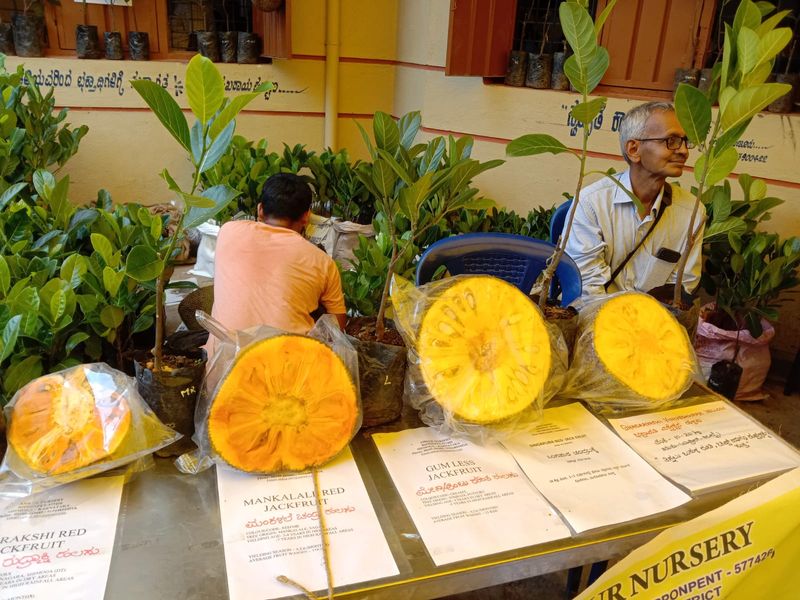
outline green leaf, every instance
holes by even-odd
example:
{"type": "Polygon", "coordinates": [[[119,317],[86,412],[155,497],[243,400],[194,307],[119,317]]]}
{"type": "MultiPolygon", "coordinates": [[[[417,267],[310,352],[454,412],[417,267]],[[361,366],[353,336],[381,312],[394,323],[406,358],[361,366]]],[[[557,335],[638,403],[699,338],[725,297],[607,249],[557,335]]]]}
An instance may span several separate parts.
{"type": "Polygon", "coordinates": [[[772,71],[773,66],[771,61],[759,65],[752,71],[744,76],[741,83],[741,88],[749,87],[763,83],[768,79],[772,71]]]}
{"type": "Polygon", "coordinates": [[[764,83],[738,92],[728,101],[722,113],[721,124],[726,131],[750,119],[772,102],[790,91],[792,87],[788,84],[770,83],[764,83]]]}
{"type": "Polygon", "coordinates": [[[4,210],[7,204],[17,196],[19,192],[27,187],[27,184],[24,182],[20,182],[12,185],[7,188],[0,196],[0,211],[4,210]]]}
{"type": "Polygon", "coordinates": [[[3,388],[9,396],[14,393],[25,385],[43,374],[43,370],[40,356],[28,356],[22,360],[11,365],[7,370],[3,379],[3,388]]]}
{"type": "Polygon", "coordinates": [[[420,211],[420,208],[430,192],[434,173],[429,171],[423,175],[420,179],[413,183],[410,187],[401,189],[399,194],[401,201],[409,206],[412,212],[410,218],[415,224],[420,211]]]}
{"type": "Polygon", "coordinates": [[[92,246],[96,252],[100,255],[106,265],[113,267],[119,266],[119,257],[115,260],[113,247],[111,243],[105,235],[98,233],[92,233],[90,237],[92,246]]]}
{"type": "Polygon", "coordinates": [[[695,87],[681,83],[676,90],[674,103],[676,114],[690,141],[699,144],[704,142],[709,132],[712,116],[711,104],[705,94],[695,87]]]}
{"type": "Polygon", "coordinates": [[[210,120],[223,104],[224,100],[224,83],[221,75],[211,60],[198,54],[196,54],[190,61],[186,69],[186,89],[188,104],[196,118],[204,125],[210,120]]]}
{"type": "Polygon", "coordinates": [[[407,185],[412,186],[413,180],[409,172],[389,153],[381,148],[377,148],[377,153],[407,185]]]}
{"type": "Polygon", "coordinates": [[[747,227],[744,221],[737,217],[731,217],[721,222],[712,222],[705,230],[703,239],[708,240],[716,236],[727,236],[730,232],[740,235],[745,232],[747,227]]]}
{"type": "MultiPolygon", "coordinates": [[[[730,73],[730,69],[733,51],[731,39],[732,40],[734,36],[733,29],[726,23],[724,24],[725,32],[723,42],[723,53],[722,64],[720,72],[720,90],[725,90],[728,86],[728,78],[730,73]]],[[[721,97],[722,93],[720,91],[720,106],[723,106],[721,97]]]]}
{"type": "Polygon", "coordinates": [[[564,69],[565,73],[575,89],[584,94],[588,94],[595,89],[600,82],[608,68],[610,59],[607,50],[602,47],[598,47],[596,51],[588,61],[583,63],[577,60],[576,55],[570,56],[565,62],[564,69]]]}
{"type": "Polygon", "coordinates": [[[60,278],[68,282],[70,289],[76,289],[80,286],[87,271],[87,261],[86,257],[76,254],[72,254],[65,259],[60,268],[60,278]]]}
{"type": "Polygon", "coordinates": [[[147,246],[142,245],[138,245],[133,247],[128,255],[126,262],[126,271],[128,275],[136,281],[141,282],[151,281],[159,277],[164,268],[164,261],[159,258],[155,250],[147,246]]]}
{"type": "Polygon", "coordinates": [[[792,12],[789,10],[783,10],[765,20],[757,27],[756,32],[759,38],[762,39],[770,32],[787,16],[792,12]]]}
{"type": "Polygon", "coordinates": [[[419,111],[414,111],[406,114],[401,117],[398,124],[400,139],[399,143],[403,148],[408,149],[411,147],[421,126],[421,115],[419,111]]]}
{"type": "Polygon", "coordinates": [[[373,163],[372,181],[381,198],[392,198],[394,194],[394,187],[397,180],[397,176],[391,166],[384,159],[380,158],[373,163]]]}
{"type": "Polygon", "coordinates": [[[103,284],[105,289],[111,297],[115,297],[121,284],[125,278],[125,271],[116,271],[110,267],[106,266],[103,270],[103,284]]]}
{"type": "Polygon", "coordinates": [[[738,275],[742,270],[744,266],[744,258],[739,254],[732,254],[730,261],[730,265],[734,273],[738,275]]]}
{"type": "Polygon", "coordinates": [[[50,299],[49,306],[51,323],[56,325],[65,313],[67,306],[67,300],[65,292],[61,289],[56,289],[53,293],[50,299]]]}
{"type": "Polygon", "coordinates": [[[705,177],[705,185],[712,186],[724,179],[732,172],[738,162],[739,156],[735,148],[728,148],[721,153],[713,157],[709,164],[708,171],[705,177]]]}
{"type": "Polygon", "coordinates": [[[209,135],[212,140],[234,120],[241,110],[245,108],[249,103],[264,92],[275,88],[272,82],[267,82],[268,87],[262,91],[239,94],[231,99],[229,103],[227,103],[214,120],[209,130],[209,135]]]}
{"type": "Polygon", "coordinates": [[[185,193],[179,193],[188,207],[206,208],[212,208],[215,206],[215,202],[211,199],[196,195],[185,193]]]}
{"type": "Polygon", "coordinates": [[[158,175],[167,183],[169,189],[174,192],[178,193],[182,193],[181,188],[170,174],[166,168],[158,175]]]}
{"type": "Polygon", "coordinates": [[[606,6],[602,12],[597,18],[595,22],[595,32],[597,39],[599,39],[602,28],[609,16],[615,5],[618,0],[611,0],[606,6]]]}
{"type": "Polygon", "coordinates": [[[5,297],[8,292],[10,288],[11,276],[10,270],[6,258],[0,254],[0,293],[1,297],[5,297]]]}
{"type": "Polygon", "coordinates": [[[0,337],[0,365],[13,353],[21,328],[22,315],[15,315],[6,322],[0,337]]]}
{"type": "Polygon", "coordinates": [[[730,197],[725,192],[724,188],[720,187],[716,187],[714,190],[714,194],[712,200],[713,218],[713,222],[718,222],[725,221],[730,216],[731,210],[731,204],[730,197]]]}
{"type": "MultiPolygon", "coordinates": [[[[561,2],[559,6],[559,16],[563,33],[576,58],[576,62],[581,66],[580,70],[584,70],[582,65],[587,65],[597,48],[597,39],[593,22],[587,10],[578,4],[569,2],[561,2]]],[[[580,92],[584,91],[576,87],[580,92]]]]}
{"type": "Polygon", "coordinates": [[[86,340],[90,337],[88,333],[82,332],[76,332],[70,336],[65,344],[65,349],[67,354],[70,354],[78,345],[86,340]]]}
{"type": "Polygon", "coordinates": [[[750,190],[750,194],[751,200],[760,200],[766,196],[767,190],[767,186],[765,181],[761,179],[754,179],[751,186],[750,190]]]}
{"type": "Polygon", "coordinates": [[[55,177],[49,171],[42,169],[37,169],[33,175],[33,180],[34,188],[39,196],[44,200],[48,200],[56,184],[55,177]]]}
{"type": "Polygon", "coordinates": [[[210,208],[191,207],[187,213],[183,225],[185,229],[197,226],[213,218],[229,204],[229,203],[241,193],[225,184],[222,184],[213,186],[202,191],[199,196],[210,199],[214,202],[214,206],[210,208]]]}
{"type": "Polygon", "coordinates": [[[565,153],[576,155],[561,142],[552,136],[545,134],[527,134],[513,140],[506,146],[506,155],[512,157],[517,157],[528,156],[546,153],[556,154],[565,153]]]}
{"type": "Polygon", "coordinates": [[[737,67],[741,73],[749,73],[757,64],[759,57],[759,40],[755,31],[747,27],[742,27],[737,38],[737,67]]]}
{"type": "Polygon", "coordinates": [[[235,122],[231,122],[213,141],[208,149],[202,161],[197,166],[198,172],[203,173],[215,166],[228,149],[234,134],[235,128],[235,122]]]}
{"type": "Polygon", "coordinates": [[[606,105],[607,99],[603,97],[599,97],[589,101],[577,104],[571,108],[570,113],[573,118],[585,125],[588,124],[597,117],[597,116],[606,105]]]}
{"type": "Polygon", "coordinates": [[[399,129],[397,124],[391,116],[383,112],[379,111],[375,113],[373,123],[373,131],[377,148],[385,150],[391,154],[395,153],[398,147],[400,138],[399,129]]]}
{"type": "Polygon", "coordinates": [[[124,320],[124,311],[119,307],[111,305],[105,305],[100,313],[100,320],[103,325],[108,328],[114,330],[120,326],[124,320]]]}
{"type": "Polygon", "coordinates": [[[374,147],[366,131],[362,125],[356,121],[356,126],[357,126],[364,141],[373,160],[377,159],[377,155],[374,147]]]}
{"type": "Polygon", "coordinates": [[[750,120],[746,120],[737,126],[726,131],[718,138],[714,144],[714,150],[718,153],[729,147],[732,147],[739,139],[743,134],[749,125],[750,120]]]}
{"type": "Polygon", "coordinates": [[[134,88],[148,105],[156,116],[170,133],[186,151],[191,152],[189,129],[186,119],[177,103],[167,91],[159,85],[152,81],[143,79],[139,79],[132,82],[134,88]]]}
{"type": "Polygon", "coordinates": [[[740,30],[744,27],[755,30],[761,23],[761,14],[757,6],[750,0],[742,0],[739,5],[734,18],[733,31],[734,38],[738,41],[740,30]]]}
{"type": "Polygon", "coordinates": [[[757,65],[761,65],[770,61],[782,51],[792,39],[792,30],[788,28],[784,27],[773,30],[767,33],[759,40],[757,49],[758,57],[757,65]]]}

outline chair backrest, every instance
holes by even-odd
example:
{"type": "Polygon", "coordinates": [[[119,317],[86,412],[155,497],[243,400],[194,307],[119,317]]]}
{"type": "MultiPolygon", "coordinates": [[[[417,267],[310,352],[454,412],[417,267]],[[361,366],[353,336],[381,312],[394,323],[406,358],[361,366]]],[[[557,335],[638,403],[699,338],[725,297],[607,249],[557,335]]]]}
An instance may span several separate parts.
{"type": "Polygon", "coordinates": [[[551,216],[550,225],[550,242],[556,245],[564,227],[572,203],[572,199],[569,199],[557,207],[551,216]]]}
{"type": "MultiPolygon", "coordinates": [[[[553,253],[555,246],[549,242],[519,235],[496,233],[470,233],[443,239],[430,246],[421,257],[416,270],[416,284],[421,285],[429,281],[440,266],[445,265],[450,275],[471,274],[486,274],[495,276],[509,282],[528,294],[540,273],[546,266],[547,260],[553,253]]],[[[580,272],[572,259],[565,255],[555,272],[562,282],[562,305],[567,305],[581,294],[580,272]]]]}

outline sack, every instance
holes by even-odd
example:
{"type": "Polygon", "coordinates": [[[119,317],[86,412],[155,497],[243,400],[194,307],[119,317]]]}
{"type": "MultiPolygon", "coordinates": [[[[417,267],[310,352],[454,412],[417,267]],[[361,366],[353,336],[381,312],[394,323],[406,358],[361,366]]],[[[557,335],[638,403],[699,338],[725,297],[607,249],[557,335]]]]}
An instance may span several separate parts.
{"type": "Polygon", "coordinates": [[[197,227],[197,231],[202,235],[197,251],[197,255],[194,267],[188,271],[189,274],[199,276],[210,278],[214,278],[214,270],[215,250],[220,227],[210,222],[206,222],[197,227]]]}
{"type": "Polygon", "coordinates": [[[314,245],[321,245],[329,256],[332,256],[334,251],[337,233],[333,225],[337,219],[334,217],[325,217],[318,215],[312,213],[308,224],[306,227],[306,236],[314,245]]]}
{"type": "Polygon", "coordinates": [[[375,231],[371,224],[362,225],[351,221],[335,221],[333,227],[337,234],[332,257],[336,261],[345,269],[351,269],[355,258],[353,250],[358,246],[358,242],[359,236],[370,238],[375,236],[375,231]]]}
{"type": "MultiPolygon", "coordinates": [[[[761,319],[763,331],[761,336],[754,338],[747,329],[737,332],[719,328],[705,320],[701,314],[694,343],[696,352],[704,378],[708,379],[713,364],[722,360],[732,360],[735,352],[737,335],[739,339],[739,351],[735,362],[742,367],[742,373],[735,400],[761,400],[768,396],[761,390],[771,364],[769,344],[776,332],[773,327],[767,320],[761,319]]],[[[709,304],[704,307],[703,315],[713,305],[709,304]]]]}

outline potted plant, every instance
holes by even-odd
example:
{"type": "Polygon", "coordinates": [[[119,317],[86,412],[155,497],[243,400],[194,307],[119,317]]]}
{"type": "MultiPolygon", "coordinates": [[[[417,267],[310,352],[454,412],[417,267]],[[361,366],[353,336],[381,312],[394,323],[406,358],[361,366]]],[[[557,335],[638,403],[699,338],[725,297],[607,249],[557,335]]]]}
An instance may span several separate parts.
{"type": "Polygon", "coordinates": [[[131,5],[128,8],[130,9],[134,27],[134,30],[128,32],[128,37],[129,55],[131,60],[149,60],[150,56],[149,36],[148,32],[139,30],[137,20],[135,6],[131,5]]]}
{"type": "Polygon", "coordinates": [[[739,179],[744,199],[731,201],[731,186],[727,181],[709,190],[704,197],[709,217],[709,226],[703,240],[705,261],[701,283],[702,287],[713,299],[701,313],[695,345],[701,366],[709,378],[709,385],[732,399],[759,399],[759,392],[770,366],[769,343],[775,333],[771,323],[777,319],[782,292],[798,285],[800,266],[800,238],[792,237],[782,241],[777,235],[763,232],[760,227],[771,217],[769,211],[784,201],[766,195],[767,187],[764,181],[742,174],[739,179]]]}
{"type": "Polygon", "coordinates": [[[199,7],[201,11],[203,20],[203,30],[194,32],[197,42],[197,48],[199,53],[203,56],[208,58],[214,62],[221,62],[219,39],[216,32],[208,29],[208,17],[211,7],[207,4],[207,0],[196,0],[196,3],[199,7]]]}
{"type": "MultiPolygon", "coordinates": [[[[43,14],[44,8],[42,0],[22,0],[22,12],[13,14],[12,19],[14,38],[14,45],[18,56],[27,57],[40,57],[44,55],[44,33],[43,14]]],[[[46,0],[52,5],[60,6],[60,0],[46,0]]]]}
{"type": "Polygon", "coordinates": [[[528,66],[525,81],[526,86],[539,89],[545,89],[550,88],[553,65],[553,55],[544,53],[548,39],[549,23],[551,7],[551,0],[548,0],[545,11],[545,15],[542,24],[542,34],[538,54],[530,53],[528,57],[528,66]]]}
{"type": "MultiPolygon", "coordinates": [[[[587,149],[590,131],[589,125],[605,106],[607,99],[600,97],[589,100],[589,95],[599,83],[609,66],[609,54],[597,41],[600,31],[616,2],[611,0],[594,24],[588,12],[579,1],[572,0],[559,4],[560,26],[573,53],[565,62],[564,70],[572,85],[581,95],[581,101],[570,109],[570,116],[582,126],[582,145],[579,153],[571,150],[553,136],[542,134],[528,134],[511,141],[506,148],[507,155],[514,157],[528,156],[546,153],[571,155],[579,160],[579,172],[573,203],[578,204],[585,177],[592,172],[586,170],[587,149]]],[[[541,291],[549,290],[556,269],[565,251],[572,224],[573,209],[564,228],[548,267],[541,275],[537,286],[541,291]]],[[[539,293],[539,306],[544,312],[547,306],[548,293],[539,293]]],[[[623,187],[619,188],[630,195],[638,207],[642,203],[623,187]]]]}
{"type": "Polygon", "coordinates": [[[116,30],[115,21],[115,12],[114,0],[107,0],[111,17],[111,31],[104,32],[105,58],[111,60],[119,60],[123,59],[122,42],[121,33],[116,30]]]}
{"type": "Polygon", "coordinates": [[[356,173],[376,202],[376,214],[373,223],[376,233],[375,239],[359,238],[359,247],[354,250],[355,260],[352,269],[342,273],[345,296],[351,311],[373,318],[350,319],[347,330],[354,338],[359,355],[359,374],[363,396],[373,401],[373,406],[365,405],[365,423],[375,424],[374,416],[398,415],[402,402],[405,356],[402,339],[397,331],[386,326],[391,278],[396,273],[407,276],[420,249],[418,245],[430,231],[445,223],[447,215],[465,209],[477,210],[493,206],[494,202],[480,197],[470,183],[475,176],[502,163],[497,160],[482,163],[470,157],[473,141],[468,137],[458,139],[437,137],[424,144],[413,145],[421,124],[419,112],[407,113],[396,122],[387,114],[378,111],[373,118],[374,143],[362,127],[361,132],[373,161],[359,163],[356,173]]]}
{"type": "Polygon", "coordinates": [[[252,32],[252,9],[246,9],[245,13],[246,31],[238,31],[237,44],[237,55],[236,62],[243,64],[257,64],[260,53],[260,40],[257,34],[252,32]]]}
{"type": "Polygon", "coordinates": [[[233,63],[237,62],[238,31],[231,31],[230,24],[230,16],[228,10],[228,0],[222,0],[221,5],[225,18],[226,30],[218,33],[221,59],[225,63],[233,63]]]}
{"type": "Polygon", "coordinates": [[[7,55],[13,55],[16,53],[14,43],[12,23],[8,22],[4,22],[0,17],[0,53],[7,55]]]}
{"type": "Polygon", "coordinates": [[[739,157],[735,144],[744,133],[753,117],[773,101],[787,92],[790,86],[777,83],[767,83],[776,56],[788,43],[792,36],[790,28],[775,28],[783,16],[779,14],[764,20],[758,6],[750,0],[742,0],[737,10],[733,27],[726,24],[721,62],[715,64],[712,84],[707,93],[687,84],[679,85],[675,95],[676,114],[690,141],[696,145],[700,154],[695,163],[694,173],[697,183],[695,204],[686,233],[686,240],[676,267],[676,283],[673,287],[670,302],[673,310],[686,309],[685,291],[682,285],[685,268],[691,249],[698,240],[703,223],[698,223],[697,216],[702,199],[706,190],[725,179],[734,170],[739,157]],[[712,116],[712,105],[719,101],[719,110],[712,116]]]}
{"type": "Polygon", "coordinates": [[[528,60],[528,53],[524,48],[525,40],[527,29],[535,3],[534,0],[529,0],[528,9],[522,22],[519,44],[516,50],[510,51],[507,72],[504,82],[508,85],[519,87],[524,86],[528,60]]]}
{"type": "Polygon", "coordinates": [[[76,54],[79,59],[95,59],[100,57],[99,40],[97,26],[88,24],[88,8],[86,0],[82,1],[82,17],[83,23],[76,25],[75,35],[76,37],[76,54]]]}
{"type": "MultiPolygon", "coordinates": [[[[142,281],[156,277],[156,300],[155,345],[149,356],[139,357],[136,365],[138,386],[141,394],[166,423],[173,423],[187,436],[192,434],[194,405],[204,369],[205,358],[199,353],[186,357],[164,355],[164,292],[170,273],[169,268],[178,242],[184,234],[184,228],[198,225],[214,217],[239,193],[225,183],[200,190],[202,174],[215,166],[226,151],[233,137],[236,116],[252,100],[271,87],[270,83],[263,84],[253,91],[226,100],[222,76],[210,60],[198,55],[189,62],[186,72],[187,100],[196,121],[191,131],[179,106],[172,96],[155,82],[142,79],[131,82],[134,88],[177,142],[187,153],[194,168],[194,174],[188,186],[182,187],[165,168],[160,175],[186,208],[181,212],[173,234],[157,249],[143,245],[134,246],[127,261],[135,265],[137,278],[142,281]]],[[[178,452],[181,448],[173,448],[171,452],[178,452]]]]}

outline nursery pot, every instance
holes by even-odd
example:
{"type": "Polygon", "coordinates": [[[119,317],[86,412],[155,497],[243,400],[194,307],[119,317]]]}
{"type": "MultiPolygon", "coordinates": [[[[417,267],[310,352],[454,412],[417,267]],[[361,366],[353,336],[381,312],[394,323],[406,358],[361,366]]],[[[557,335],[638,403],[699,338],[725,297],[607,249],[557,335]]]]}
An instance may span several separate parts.
{"type": "Polygon", "coordinates": [[[794,105],[794,100],[798,94],[798,88],[800,88],[800,74],[793,73],[791,74],[779,74],[775,76],[775,82],[780,83],[786,83],[792,85],[791,90],[768,105],[767,110],[776,113],[787,113],[792,112],[794,105]]]}
{"type": "Polygon", "coordinates": [[[705,93],[710,89],[713,79],[713,68],[705,68],[700,70],[697,86],[699,90],[705,93]]]}
{"type": "Polygon", "coordinates": [[[12,17],[14,41],[14,45],[18,56],[27,57],[40,57],[44,55],[43,23],[41,18],[30,14],[16,14],[12,17]]]}
{"type": "Polygon", "coordinates": [[[551,76],[553,68],[553,54],[536,54],[530,53],[528,59],[528,65],[525,83],[526,86],[538,89],[550,89],[551,76]]]}
{"type": "Polygon", "coordinates": [[[105,58],[111,60],[119,60],[123,59],[122,40],[120,32],[104,32],[105,54],[105,58]]]}
{"type": "Polygon", "coordinates": [[[212,31],[197,31],[196,34],[197,39],[198,51],[201,55],[207,57],[213,62],[220,62],[221,59],[220,54],[219,39],[216,32],[212,31]]]}
{"type": "Polygon", "coordinates": [[[374,332],[375,318],[359,317],[348,321],[347,330],[350,340],[357,352],[359,369],[359,382],[363,413],[362,427],[366,428],[387,423],[399,418],[402,410],[406,364],[406,346],[393,345],[371,340],[365,340],[355,336],[367,337],[370,331],[374,332]]]}
{"type": "Polygon", "coordinates": [[[11,23],[0,23],[0,53],[8,55],[14,55],[15,51],[13,35],[13,31],[11,23]]]}
{"type": "Polygon", "coordinates": [[[181,361],[170,371],[152,371],[152,356],[149,351],[141,353],[135,357],[135,374],[138,392],[163,423],[181,433],[184,437],[158,452],[158,456],[176,456],[192,450],[195,446],[191,439],[194,432],[194,415],[197,398],[205,372],[207,358],[204,350],[197,350],[180,357],[164,355],[165,364],[174,359],[181,361]]]}
{"type": "Polygon", "coordinates": [[[523,86],[525,82],[526,73],[528,61],[528,53],[524,51],[511,51],[509,55],[507,71],[504,82],[508,85],[519,87],[523,86]]]}
{"type": "Polygon", "coordinates": [[[130,31],[128,35],[129,51],[131,60],[149,60],[150,56],[149,35],[147,32],[137,31],[130,31]]]}
{"type": "Polygon", "coordinates": [[[237,62],[241,64],[254,64],[258,62],[259,52],[259,39],[258,34],[246,32],[238,32],[237,55],[237,62]]]}
{"type": "Polygon", "coordinates": [[[678,68],[675,72],[673,83],[673,91],[676,90],[680,83],[684,83],[692,86],[697,87],[700,76],[700,69],[688,69],[678,68]]]}
{"type": "Polygon", "coordinates": [[[682,289],[681,300],[683,306],[675,307],[672,304],[674,284],[667,284],[650,290],[647,293],[662,303],[687,331],[690,341],[694,341],[697,326],[700,308],[699,301],[696,297],[682,289]]]}
{"type": "Polygon", "coordinates": [[[727,360],[722,360],[712,365],[708,382],[708,387],[730,400],[734,399],[738,388],[743,370],[737,363],[727,360]]]}
{"type": "Polygon", "coordinates": [[[232,31],[218,32],[221,58],[223,63],[233,63],[237,62],[238,32],[232,31]]]}
{"type": "Polygon", "coordinates": [[[568,90],[570,86],[569,80],[564,72],[564,66],[567,56],[567,52],[555,52],[553,55],[553,62],[551,80],[551,89],[558,90],[568,90]]]}
{"type": "Polygon", "coordinates": [[[76,26],[76,54],[79,59],[96,59],[101,56],[97,26],[80,24],[76,26]]]}

